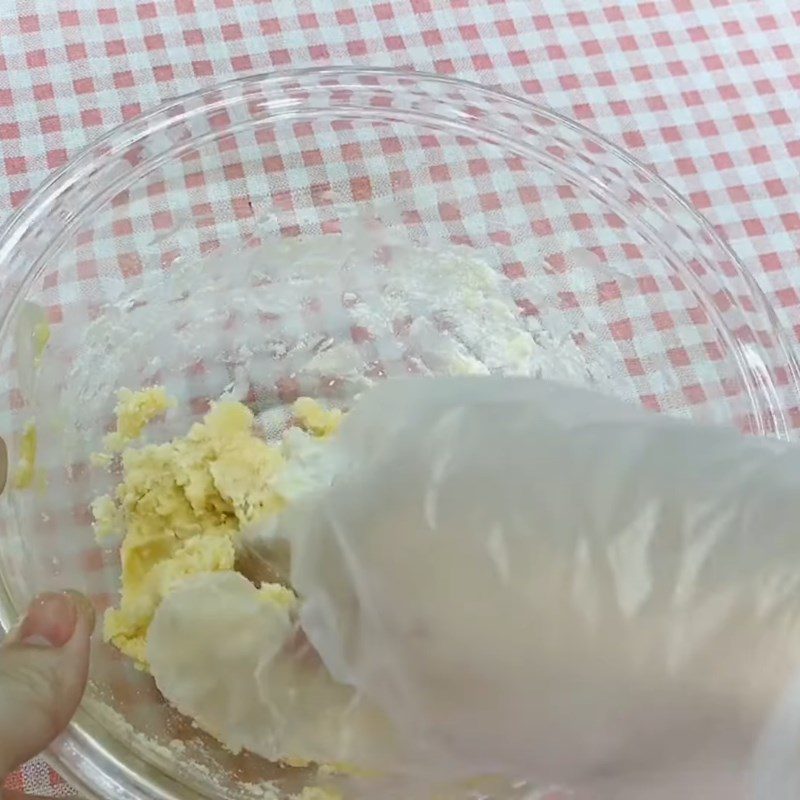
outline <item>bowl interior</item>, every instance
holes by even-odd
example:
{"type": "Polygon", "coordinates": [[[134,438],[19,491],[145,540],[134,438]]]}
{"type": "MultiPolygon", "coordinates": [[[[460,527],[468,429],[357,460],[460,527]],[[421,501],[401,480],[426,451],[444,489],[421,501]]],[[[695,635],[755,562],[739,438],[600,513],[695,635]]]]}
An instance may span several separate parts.
{"type": "MultiPolygon", "coordinates": [[[[417,76],[342,70],[243,81],[177,102],[98,144],[36,201],[39,215],[14,221],[25,233],[5,293],[6,314],[0,342],[2,429],[15,459],[28,425],[35,425],[39,442],[34,485],[5,493],[0,518],[0,569],[7,594],[6,619],[38,591],[68,585],[83,590],[103,609],[115,601],[119,571],[118,552],[95,545],[89,505],[113,480],[88,462],[112,421],[115,389],[162,382],[180,399],[182,415],[152,428],[155,441],[181,432],[232,384],[261,411],[280,407],[300,392],[324,395],[346,406],[353,392],[307,371],[309,340],[290,358],[274,344],[299,328],[329,342],[359,345],[365,374],[383,362],[374,342],[361,340],[346,316],[309,322],[321,285],[331,306],[343,306],[341,272],[349,257],[341,242],[357,242],[362,256],[385,257],[382,244],[368,236],[377,227],[404,242],[432,248],[468,247],[505,278],[520,319],[552,361],[540,374],[581,382],[663,412],[737,426],[744,431],[786,436],[792,367],[770,311],[757,290],[709,228],[660,181],[600,139],[529,104],[468,85],[417,76]],[[269,298],[269,282],[293,272],[298,236],[318,242],[320,277],[295,308],[274,312],[253,298],[269,298]],[[49,326],[50,340],[39,357],[42,324],[49,326]]],[[[312,777],[307,771],[272,766],[253,756],[229,754],[165,705],[148,677],[99,640],[95,648],[86,710],[109,739],[117,739],[200,796],[247,796],[247,785],[273,780],[281,791],[294,792],[312,777]]],[[[155,781],[166,798],[173,790],[155,781]]]]}

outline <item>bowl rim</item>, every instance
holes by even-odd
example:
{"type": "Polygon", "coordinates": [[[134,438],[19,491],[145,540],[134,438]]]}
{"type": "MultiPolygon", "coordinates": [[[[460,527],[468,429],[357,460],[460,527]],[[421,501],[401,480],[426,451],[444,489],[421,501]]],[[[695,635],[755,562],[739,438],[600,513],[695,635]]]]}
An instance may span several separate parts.
{"type": "MultiPolygon", "coordinates": [[[[65,190],[61,184],[89,160],[93,160],[95,148],[113,142],[118,146],[132,143],[153,131],[142,128],[143,123],[160,118],[169,110],[189,101],[233,88],[248,85],[276,84],[288,79],[311,75],[320,77],[363,76],[387,76],[417,78],[424,81],[457,88],[469,88],[522,106],[531,112],[549,119],[603,145],[607,149],[631,166],[645,173],[701,225],[704,231],[734,262],[744,276],[752,279],[751,273],[733,249],[703,214],[670,183],[650,167],[612,140],[569,117],[544,105],[499,88],[464,79],[428,72],[389,67],[361,67],[345,65],[330,65],[322,67],[307,67],[250,73],[168,98],[150,109],[117,125],[83,145],[69,161],[51,173],[0,226],[0,265],[8,246],[16,242],[14,231],[32,220],[38,208],[52,201],[65,190]]],[[[754,282],[750,289],[767,299],[758,284],[754,282]]],[[[180,121],[182,114],[175,114],[170,121],[180,121]]]]}
{"type": "MultiPolygon", "coordinates": [[[[119,124],[85,144],[68,162],[48,176],[0,226],[0,293],[15,277],[21,285],[20,269],[2,270],[26,232],[64,193],[80,182],[81,178],[97,162],[97,149],[113,143],[115,149],[130,146],[159,130],[146,124],[166,116],[172,125],[195,114],[191,108],[177,109],[184,103],[198,101],[234,89],[250,86],[274,85],[308,76],[319,78],[368,77],[414,78],[421,82],[475,91],[487,97],[502,100],[548,120],[602,147],[648,180],[691,218],[711,246],[732,263],[736,272],[765,313],[777,347],[787,368],[787,378],[796,397],[800,398],[800,351],[789,329],[780,320],[773,305],[751,271],[728,242],[719,234],[714,226],[687,198],[649,166],[612,140],[565,115],[548,107],[500,88],[432,72],[391,67],[339,65],[328,65],[249,73],[174,96],[155,105],[149,110],[119,124]]],[[[783,419],[784,429],[777,434],[779,438],[789,439],[791,427],[783,419]]],[[[8,310],[0,307],[0,329],[5,325],[8,310]]],[[[781,415],[790,409],[779,409],[781,415]]]]}
{"type": "MultiPolygon", "coordinates": [[[[387,67],[331,65],[249,73],[174,96],[119,124],[86,143],[67,163],[50,174],[0,226],[0,265],[6,263],[28,229],[47,214],[48,209],[84,175],[97,159],[98,148],[112,144],[115,149],[132,145],[155,132],[147,123],[168,116],[171,125],[192,114],[190,108],[169,114],[185,103],[211,98],[214,94],[250,86],[268,86],[308,76],[320,78],[365,77],[415,78],[423,82],[476,91],[545,118],[599,145],[647,177],[685,211],[726,258],[731,260],[750,292],[758,298],[767,315],[778,345],[788,365],[795,395],[800,395],[800,363],[794,343],[756,279],[728,242],[720,236],[708,219],[665,179],[614,141],[557,111],[506,90],[459,78],[424,71],[387,67]]],[[[100,800],[111,793],[121,798],[151,798],[161,800],[181,796],[202,797],[187,787],[178,785],[172,776],[145,761],[119,740],[109,747],[99,743],[96,733],[106,729],[85,707],[84,701],[63,735],[42,755],[47,763],[90,800],[100,800]],[[103,767],[93,759],[101,751],[105,754],[103,767]],[[125,750],[124,766],[113,753],[125,750]],[[110,758],[117,769],[106,770],[110,758]]],[[[0,631],[14,621],[8,618],[11,600],[4,582],[0,579],[0,631]]],[[[12,285],[24,270],[24,265],[0,274],[0,291],[12,285]]]]}

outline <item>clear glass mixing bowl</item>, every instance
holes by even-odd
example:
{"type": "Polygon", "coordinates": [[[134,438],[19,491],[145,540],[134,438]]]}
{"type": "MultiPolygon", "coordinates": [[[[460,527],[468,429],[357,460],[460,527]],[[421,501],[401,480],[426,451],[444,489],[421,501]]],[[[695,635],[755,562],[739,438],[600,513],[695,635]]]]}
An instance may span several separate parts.
{"type": "MultiPolygon", "coordinates": [[[[26,427],[35,419],[39,442],[36,480],[30,489],[7,489],[0,503],[0,620],[6,630],[35,593],[69,585],[88,593],[101,609],[113,602],[118,580],[118,554],[95,545],[88,502],[103,490],[87,460],[111,420],[112,396],[84,404],[69,388],[75,363],[90,364],[97,377],[123,374],[128,385],[158,377],[135,374],[148,338],[132,341],[111,360],[87,345],[88,327],[118,305],[132,286],[155,286],[176,267],[218,250],[241,268],[230,273],[248,290],[241,253],[252,245],[310,233],[336,235],[347,215],[375,218],[392,208],[391,224],[414,241],[466,243],[514,283],[517,307],[555,341],[569,338],[589,362],[600,364],[610,390],[655,409],[737,426],[744,431],[789,439],[798,396],[795,361],[772,312],[755,283],[703,218],[654,174],[619,149],[572,121],[531,103],[468,83],[418,74],[344,68],[294,72],[246,78],[177,99],[108,133],[52,178],[13,216],[0,235],[0,414],[13,465],[26,427]],[[39,359],[43,322],[49,323],[50,342],[39,359]]],[[[195,730],[163,703],[149,678],[100,641],[96,642],[88,696],[68,732],[49,752],[50,762],[88,797],[148,798],[249,797],[264,780],[275,780],[279,793],[293,794],[314,777],[305,770],[275,767],[249,755],[233,756],[195,730]]],[[[218,396],[230,380],[230,369],[204,371],[200,398],[218,396]]],[[[198,376],[191,365],[170,363],[164,355],[160,372],[190,385],[198,376]]],[[[219,315],[208,320],[207,342],[218,334],[219,315]]]]}

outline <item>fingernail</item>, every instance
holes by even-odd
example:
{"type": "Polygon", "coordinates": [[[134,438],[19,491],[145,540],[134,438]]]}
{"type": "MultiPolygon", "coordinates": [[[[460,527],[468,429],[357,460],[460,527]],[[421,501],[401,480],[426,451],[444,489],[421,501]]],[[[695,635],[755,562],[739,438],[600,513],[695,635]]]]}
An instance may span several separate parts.
{"type": "Polygon", "coordinates": [[[17,639],[21,644],[57,647],[61,647],[69,641],[74,633],[78,618],[79,610],[75,597],[70,593],[48,593],[40,595],[33,600],[20,626],[17,639]]]}

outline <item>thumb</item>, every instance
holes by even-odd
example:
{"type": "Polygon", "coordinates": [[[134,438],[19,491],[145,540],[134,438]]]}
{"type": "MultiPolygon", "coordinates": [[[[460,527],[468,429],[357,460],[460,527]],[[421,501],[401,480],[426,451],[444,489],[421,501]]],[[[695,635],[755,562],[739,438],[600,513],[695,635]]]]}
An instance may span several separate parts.
{"type": "Polygon", "coordinates": [[[87,681],[90,639],[95,618],[92,606],[84,596],[76,592],[44,593],[33,601],[19,625],[10,632],[0,647],[0,780],[17,766],[40,752],[65,728],[79,704],[87,681]]]}

